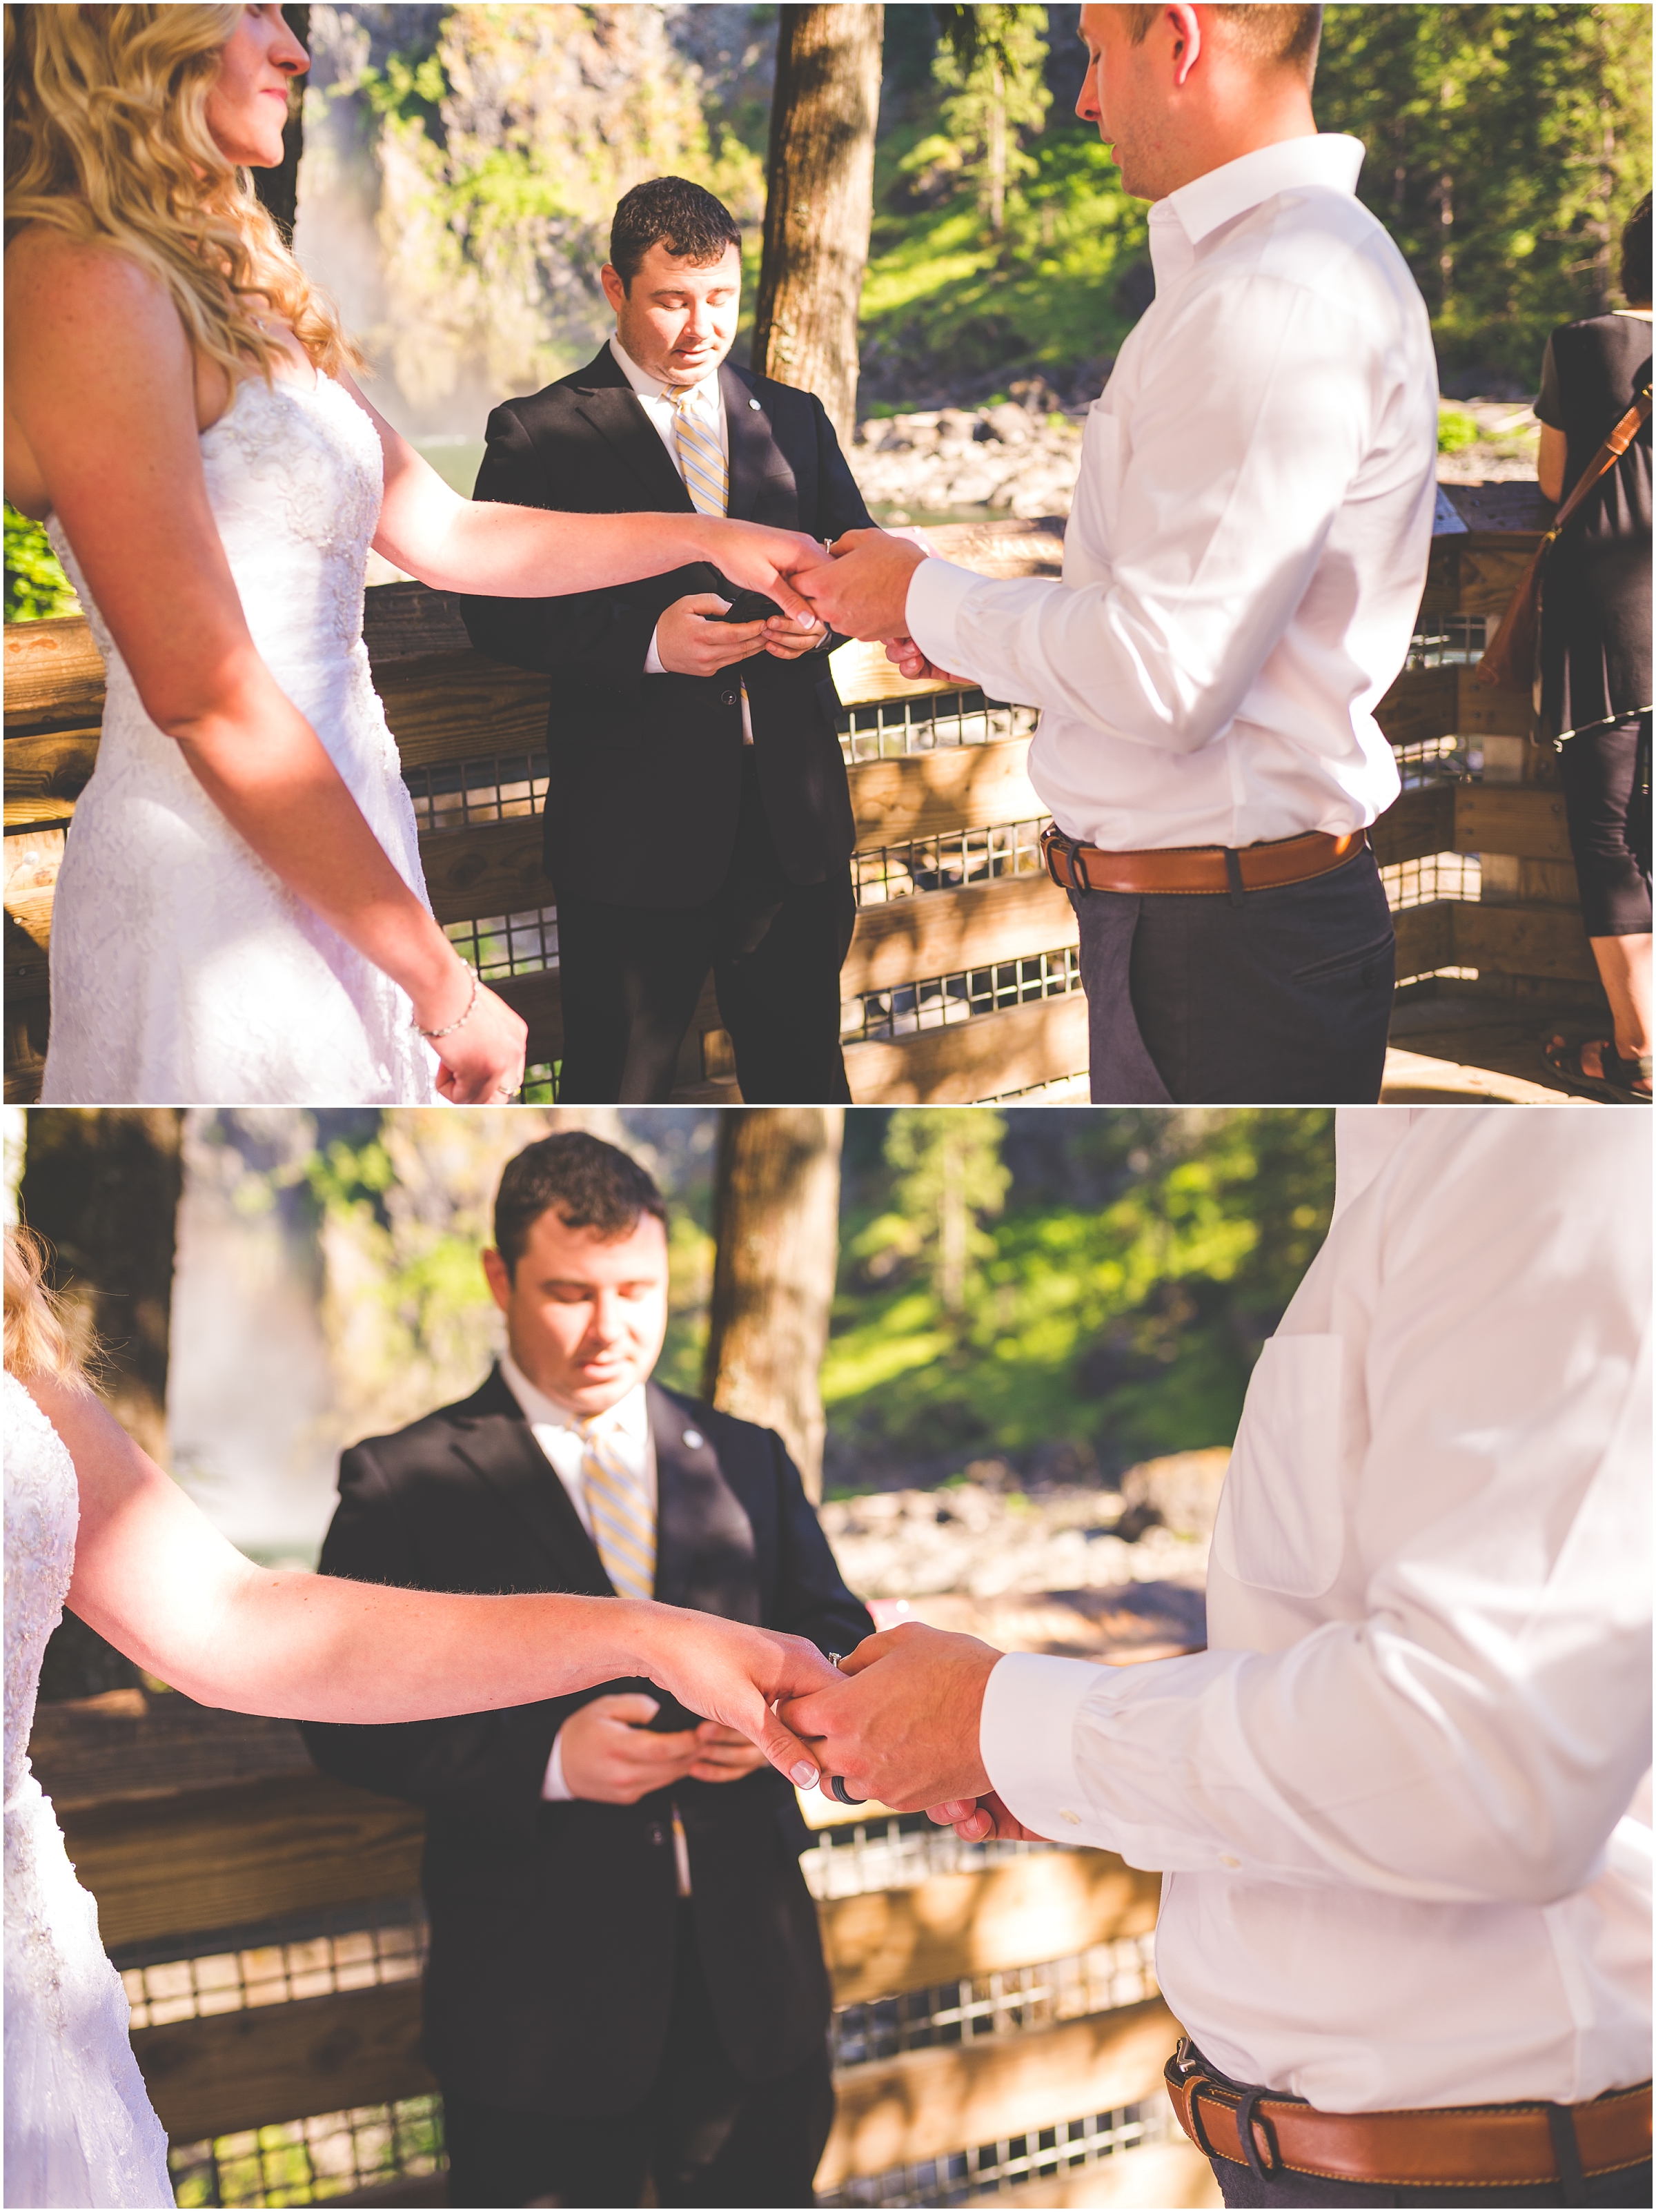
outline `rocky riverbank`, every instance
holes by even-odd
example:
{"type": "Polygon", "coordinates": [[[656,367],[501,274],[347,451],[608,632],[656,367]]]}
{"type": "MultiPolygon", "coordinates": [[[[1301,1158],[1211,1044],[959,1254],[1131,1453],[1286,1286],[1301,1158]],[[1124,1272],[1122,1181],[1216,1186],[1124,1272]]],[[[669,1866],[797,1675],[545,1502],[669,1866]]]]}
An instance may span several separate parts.
{"type": "Polygon", "coordinates": [[[1228,1454],[1220,1449],[1172,1455],[1129,1470],[1118,1492],[1091,1485],[1060,1483],[1032,1493],[1010,1485],[997,1464],[937,1488],[885,1491],[828,1502],[820,1516],[847,1582],[864,1598],[894,1601],[952,1594],[986,1601],[1014,1593],[1074,1592],[1162,1581],[1198,1582],[1204,1577],[1214,1516],[1228,1454]]]}
{"type": "MultiPolygon", "coordinates": [[[[1078,467],[1086,404],[1060,410],[1010,400],[979,408],[948,407],[868,419],[858,424],[848,459],[863,495],[882,520],[893,523],[976,509],[1018,519],[1068,516],[1078,467]]],[[[1540,428],[1526,403],[1477,399],[1443,401],[1444,444],[1437,468],[1441,483],[1465,483],[1533,480],[1540,428]]]]}

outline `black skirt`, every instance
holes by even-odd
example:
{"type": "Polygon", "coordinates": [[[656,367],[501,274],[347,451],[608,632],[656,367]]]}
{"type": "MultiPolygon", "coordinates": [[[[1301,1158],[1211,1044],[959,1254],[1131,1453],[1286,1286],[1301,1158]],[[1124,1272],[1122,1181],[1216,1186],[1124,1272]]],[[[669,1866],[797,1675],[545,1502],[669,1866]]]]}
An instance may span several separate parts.
{"type": "MultiPolygon", "coordinates": [[[[1604,477],[1559,538],[1546,566],[1542,623],[1543,705],[1551,727],[1566,732],[1641,712],[1652,705],[1652,543],[1651,424],[1647,419],[1626,453],[1604,477]]],[[[1635,316],[1611,313],[1562,326],[1549,340],[1536,412],[1542,421],[1567,435],[1566,497],[1652,370],[1652,325],[1635,316]]]]}

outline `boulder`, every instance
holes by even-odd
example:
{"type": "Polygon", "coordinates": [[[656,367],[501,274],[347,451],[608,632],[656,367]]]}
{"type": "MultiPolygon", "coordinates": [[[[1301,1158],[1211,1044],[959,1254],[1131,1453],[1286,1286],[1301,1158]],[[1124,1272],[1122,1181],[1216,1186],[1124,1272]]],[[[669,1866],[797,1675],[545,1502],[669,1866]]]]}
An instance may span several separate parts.
{"type": "Polygon", "coordinates": [[[1229,1456],[1227,1448],[1213,1448],[1162,1457],[1132,1468],[1120,1480],[1123,1513],[1115,1533],[1131,1538],[1149,1527],[1162,1526],[1186,1540],[1210,1540],[1229,1456]]]}

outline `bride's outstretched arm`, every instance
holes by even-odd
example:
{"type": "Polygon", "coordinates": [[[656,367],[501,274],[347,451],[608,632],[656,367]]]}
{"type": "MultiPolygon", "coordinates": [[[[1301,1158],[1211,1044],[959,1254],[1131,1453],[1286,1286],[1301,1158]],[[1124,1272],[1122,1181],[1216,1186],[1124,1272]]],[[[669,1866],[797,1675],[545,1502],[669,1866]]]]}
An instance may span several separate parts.
{"type": "Polygon", "coordinates": [[[438,1717],[543,1700],[622,1676],[645,1675],[705,1717],[738,1729],[803,1788],[816,1783],[816,1763],[770,1710],[772,1703],[838,1680],[826,1660],[805,1640],[650,1602],[567,1595],[442,1595],[256,1567],[218,1535],[179,1488],[137,1448],[92,1394],[38,1376],[27,1384],[65,1443],[76,1468],[82,1510],[69,1607],[143,1668],[203,1704],[279,1717],[363,1723],[438,1717]]]}
{"type": "Polygon", "coordinates": [[[816,617],[788,579],[828,562],[823,547],[800,533],[692,513],[591,515],[470,501],[455,493],[382,416],[349,377],[340,379],[369,416],[379,434],[385,462],[385,495],[374,549],[429,586],[485,597],[552,597],[607,588],[700,562],[710,562],[734,584],[764,593],[816,629],[816,617]]]}
{"type": "MultiPolygon", "coordinates": [[[[434,1030],[456,1021],[467,1004],[471,981],[452,946],[384,852],[315,731],[276,684],[255,647],[206,494],[199,428],[223,411],[228,390],[199,390],[183,327],[161,285],[124,254],[35,228],[21,234],[6,251],[7,495],[33,515],[56,513],[152,722],[176,741],[193,775],[237,832],[289,890],[409,994],[418,1024],[434,1030]]],[[[437,1047],[446,1071],[439,1086],[458,1103],[487,1099],[516,1085],[524,1062],[525,1024],[494,994],[480,988],[472,1018],[437,1047]]]]}

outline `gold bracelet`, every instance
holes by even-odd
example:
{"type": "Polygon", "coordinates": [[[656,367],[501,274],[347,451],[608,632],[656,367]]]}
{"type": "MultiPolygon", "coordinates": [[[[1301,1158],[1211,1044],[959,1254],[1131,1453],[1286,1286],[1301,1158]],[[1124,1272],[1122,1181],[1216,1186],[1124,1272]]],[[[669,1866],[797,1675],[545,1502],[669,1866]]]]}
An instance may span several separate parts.
{"type": "Polygon", "coordinates": [[[440,1039],[455,1032],[468,1021],[475,1009],[479,988],[479,980],[476,969],[462,958],[462,963],[470,976],[470,993],[465,1010],[458,1019],[442,1027],[432,1029],[423,1028],[416,1022],[412,1025],[419,1035],[428,1040],[440,1039]]]}

